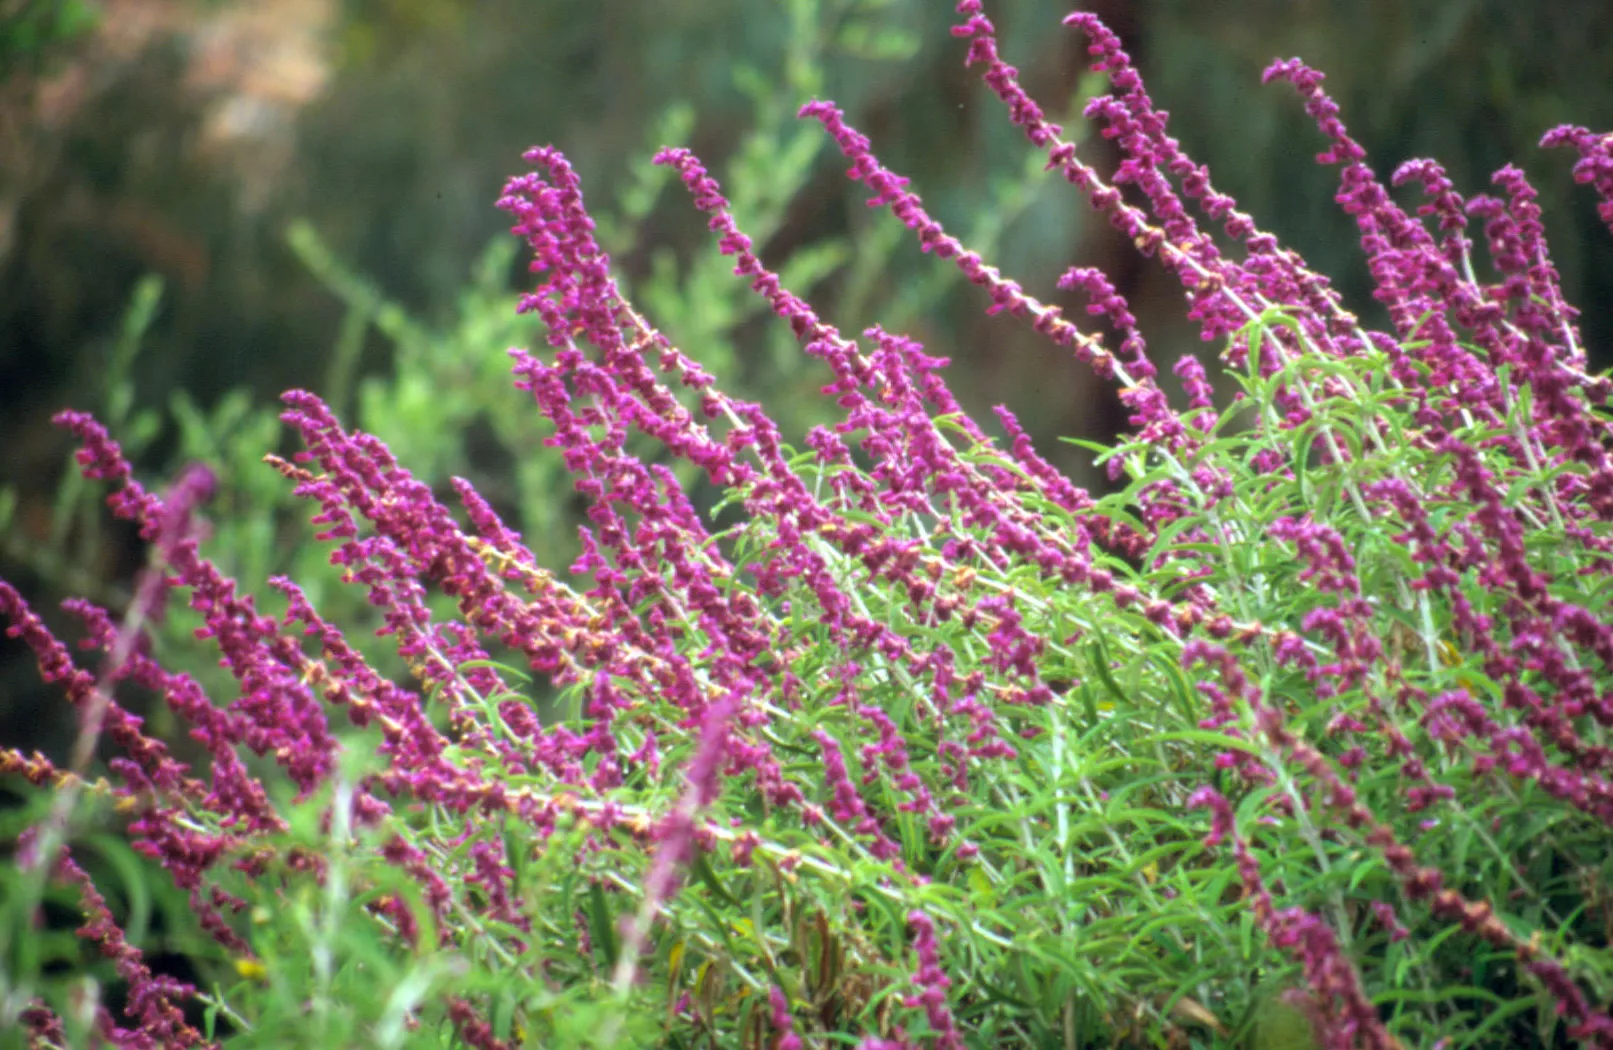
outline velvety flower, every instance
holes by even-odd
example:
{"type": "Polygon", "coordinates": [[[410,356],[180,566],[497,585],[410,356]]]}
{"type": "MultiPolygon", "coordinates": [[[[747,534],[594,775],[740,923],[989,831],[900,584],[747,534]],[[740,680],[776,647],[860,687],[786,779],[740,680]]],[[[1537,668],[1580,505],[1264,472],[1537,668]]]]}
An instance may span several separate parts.
{"type": "Polygon", "coordinates": [[[795,1033],[788,999],[776,985],[770,985],[769,990],[769,1002],[771,1010],[771,1021],[775,1031],[779,1033],[776,1050],[801,1050],[803,1044],[800,1036],[795,1033]]]}
{"type": "MultiPolygon", "coordinates": [[[[154,551],[122,619],[80,600],[68,603],[102,669],[83,670],[12,585],[0,582],[0,616],[83,720],[82,762],[0,748],[0,773],[64,800],[106,791],[126,839],[187,894],[198,928],[250,965],[262,915],[307,884],[350,891],[384,947],[410,959],[435,944],[475,971],[465,990],[436,989],[403,1023],[449,1025],[460,1042],[490,1050],[538,1038],[525,1023],[565,1025],[577,1000],[617,1027],[642,1012],[664,1027],[797,1049],[837,1034],[870,1049],[960,1046],[977,1020],[1002,1039],[1081,1024],[1082,1038],[1184,1040],[1183,1018],[1208,1024],[1161,972],[1163,954],[1233,939],[1219,915],[1242,913],[1303,981],[1281,995],[1320,1045],[1390,1047],[1420,1024],[1392,969],[1406,957],[1426,991],[1455,973],[1428,945],[1507,956],[1563,1016],[1568,1037],[1613,1048],[1613,1021],[1578,980],[1586,908],[1558,921],[1559,960],[1498,909],[1541,892],[1510,864],[1509,803],[1543,806],[1535,867],[1583,868],[1582,842],[1613,825],[1613,627],[1601,597],[1613,560],[1613,426],[1547,247],[1535,188],[1509,165],[1485,194],[1466,196],[1434,160],[1409,160],[1382,183],[1313,69],[1292,58],[1265,72],[1294,86],[1322,135],[1389,326],[1377,332],[1188,158],[1117,35],[1086,11],[1066,18],[1111,88],[1083,110],[1119,158],[1103,177],[1023,86],[979,0],[959,0],[954,34],[1013,124],[1099,215],[1181,286],[1188,316],[1244,391],[1224,417],[1204,362],[1182,355],[1167,394],[1131,306],[1104,273],[1076,266],[1057,280],[1114,339],[1093,336],[954,238],[832,101],[806,103],[871,197],[1004,312],[1112,378],[1128,424],[1105,461],[1116,493],[1098,498],[1062,474],[1006,406],[995,431],[969,417],[938,358],[912,337],[879,325],[843,334],[767,266],[711,172],[686,148],[661,150],[738,277],[824,372],[821,425],[792,435],[763,406],[737,397],[625,296],[568,159],[554,147],[533,148],[497,203],[532,253],[533,288],[518,306],[542,322],[545,346],[510,351],[514,383],[547,430],[542,451],[569,474],[579,530],[570,566],[548,566],[467,480],[430,484],[309,391],[288,391],[282,414],[304,451],[269,461],[304,502],[338,577],[377,612],[378,639],[351,638],[314,588],[275,576],[276,616],[202,554],[209,470],[188,469],[161,495],[142,487],[112,436],[86,413],[62,413],[81,467],[154,551]],[[1020,1027],[1035,1008],[985,982],[1002,967],[1032,982],[1075,923],[1092,923],[1115,953],[1065,970],[1054,1024],[1020,1027]],[[163,667],[162,609],[182,596],[229,675],[212,688],[163,667]],[[149,692],[190,737],[172,749],[113,696],[130,685],[149,692]],[[339,851],[308,847],[285,802],[318,808],[317,835],[346,837],[339,851]],[[1512,883],[1493,904],[1454,858],[1472,854],[1512,883]],[[406,887],[336,884],[371,863],[406,887]],[[504,977],[541,992],[541,1012],[498,991],[504,977]],[[342,774],[353,738],[374,751],[358,778],[342,774]],[[1201,849],[1178,809],[1210,810],[1201,849]],[[903,978],[903,920],[917,967],[903,978]],[[1222,896],[1188,912],[1195,886],[1222,896]],[[104,736],[106,780],[88,769],[104,736]]],[[[127,1011],[84,1010],[109,1045],[190,1045],[189,986],[151,972],[65,847],[65,817],[23,837],[18,855],[78,889],[91,941],[129,987],[127,1011]]],[[[1566,126],[1545,139],[1576,150],[1575,178],[1613,201],[1613,138],[1566,126]]],[[[17,1015],[37,1043],[69,1038],[53,1002],[17,1015]]],[[[1218,1003],[1248,975],[1201,951],[1218,1003]]]]}
{"type": "Polygon", "coordinates": [[[1562,125],[1546,133],[1540,142],[1543,147],[1570,146],[1578,153],[1579,159],[1573,167],[1575,181],[1593,186],[1599,197],[1598,214],[1613,231],[1613,134],[1598,134],[1581,127],[1562,125]]]}
{"type": "Polygon", "coordinates": [[[114,1044],[184,1047],[217,1046],[186,1022],[180,1004],[196,995],[194,987],[168,976],[152,973],[139,949],[129,944],[104,899],[82,867],[65,852],[56,856],[54,877],[76,889],[85,923],[77,930],[78,936],[96,947],[113,964],[120,979],[128,985],[124,1015],[139,1023],[139,1028],[128,1032],[115,1028],[107,1034],[114,1044]]]}
{"type": "Polygon", "coordinates": [[[914,934],[913,947],[919,962],[919,968],[912,978],[915,993],[904,998],[904,1004],[910,1009],[923,1009],[937,1050],[961,1050],[964,1044],[947,1000],[947,991],[952,982],[941,967],[934,923],[923,911],[908,912],[907,921],[914,934]]]}

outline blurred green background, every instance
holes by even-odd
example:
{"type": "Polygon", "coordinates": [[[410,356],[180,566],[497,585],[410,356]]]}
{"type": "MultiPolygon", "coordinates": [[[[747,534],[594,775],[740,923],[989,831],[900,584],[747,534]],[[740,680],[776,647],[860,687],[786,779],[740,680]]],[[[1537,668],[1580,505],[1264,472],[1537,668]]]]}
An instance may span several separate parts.
{"type": "MultiPolygon", "coordinates": [[[[294,571],[320,592],[323,556],[260,454],[278,445],[273,396],[293,384],[326,392],[346,418],[380,432],[424,478],[467,474],[558,564],[575,544],[568,485],[542,447],[543,427],[505,379],[505,346],[538,341],[532,325],[511,315],[525,265],[492,203],[528,145],[554,142],[576,163],[622,276],[651,317],[735,392],[773,404],[788,436],[823,418],[818,372],[727,270],[685,194],[647,164],[659,144],[691,145],[720,177],[765,257],[847,332],[882,321],[954,359],[954,384],[972,411],[1010,402],[1051,459],[1096,485],[1062,435],[1105,437],[1121,423],[1112,394],[1013,320],[984,317],[985,298],[927,257],[887,213],[870,211],[816,124],[798,125],[793,112],[812,95],[835,98],[950,228],[1041,297],[1071,305],[1052,284],[1074,262],[1103,266],[1130,298],[1162,365],[1199,346],[1170,280],[1109,233],[1067,186],[1049,180],[950,37],[951,4],[908,0],[12,0],[0,6],[0,567],[44,613],[71,591],[118,606],[144,553],[97,511],[99,491],[65,482],[68,446],[47,421],[63,405],[95,410],[114,425],[154,484],[183,458],[207,458],[226,470],[212,551],[252,589],[271,571],[294,571]]],[[[1571,186],[1568,154],[1543,154],[1533,143],[1557,122],[1613,127],[1613,6],[1601,0],[1111,2],[1091,4],[1123,35],[1182,142],[1264,226],[1298,248],[1375,321],[1351,225],[1331,202],[1337,174],[1312,163],[1321,141],[1287,87],[1258,85],[1268,60],[1298,53],[1320,69],[1382,177],[1408,156],[1436,156],[1467,193],[1509,159],[1529,170],[1540,190],[1557,263],[1594,353],[1613,342],[1613,239],[1597,224],[1590,192],[1571,186]]],[[[1059,25],[1066,3],[1002,0],[987,6],[1027,86],[1077,138],[1081,95],[1103,87],[1086,72],[1085,41],[1059,25]]],[[[0,741],[59,750],[69,732],[18,646],[0,644],[0,741]]],[[[1101,168],[1114,161],[1094,134],[1082,149],[1101,168]]]]}

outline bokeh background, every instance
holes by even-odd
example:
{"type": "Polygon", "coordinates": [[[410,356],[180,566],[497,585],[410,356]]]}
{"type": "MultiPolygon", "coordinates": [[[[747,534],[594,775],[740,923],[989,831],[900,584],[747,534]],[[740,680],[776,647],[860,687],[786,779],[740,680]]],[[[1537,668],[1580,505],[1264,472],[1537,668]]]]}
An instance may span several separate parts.
{"type": "MultiPolygon", "coordinates": [[[[1047,179],[948,33],[951,4],[912,0],[0,0],[0,571],[46,612],[68,592],[119,607],[144,556],[128,531],[105,522],[97,492],[68,480],[68,445],[47,420],[68,404],[108,418],[154,485],[185,459],[208,459],[224,473],[213,552],[252,588],[272,571],[294,571],[318,590],[323,556],[260,455],[280,446],[273,397],[286,386],[308,386],[393,443],[404,462],[435,483],[468,474],[560,565],[575,540],[568,486],[542,448],[543,429],[504,378],[504,347],[537,338],[511,311],[527,275],[493,202],[528,145],[556,143],[578,166],[621,275],[654,320],[734,390],[773,405],[788,435],[825,417],[814,393],[822,378],[731,277],[683,192],[647,167],[657,145],[691,145],[725,182],[741,222],[825,315],[850,332],[880,320],[954,359],[953,385],[976,413],[1009,402],[1050,457],[1092,485],[1083,454],[1058,436],[1107,437],[1121,422],[1112,393],[1011,319],[985,317],[983,297],[926,256],[887,213],[870,211],[818,127],[795,122],[794,110],[811,96],[834,97],[948,225],[1041,297],[1071,305],[1052,285],[1075,262],[1103,266],[1130,299],[1161,362],[1200,348],[1169,279],[1107,230],[1065,184],[1047,179]]],[[[1538,136],[1558,122],[1613,128],[1613,7],[1604,0],[1227,0],[1087,3],[1122,34],[1184,144],[1259,221],[1328,273],[1367,317],[1376,320],[1351,225],[1331,202],[1337,173],[1313,164],[1321,140],[1286,86],[1260,87],[1259,72],[1271,58],[1298,54],[1320,68],[1381,177],[1410,156],[1436,156],[1468,193],[1508,160],[1525,167],[1540,190],[1555,257],[1594,354],[1613,345],[1613,239],[1596,221],[1591,193],[1570,183],[1571,157],[1537,150],[1538,136]]],[[[1103,88],[1086,70],[1085,41],[1059,26],[1067,3],[1002,0],[987,6],[1026,84],[1102,168],[1114,160],[1078,118],[1081,98],[1103,88]]],[[[15,643],[0,644],[0,741],[59,752],[72,732],[15,643]]]]}

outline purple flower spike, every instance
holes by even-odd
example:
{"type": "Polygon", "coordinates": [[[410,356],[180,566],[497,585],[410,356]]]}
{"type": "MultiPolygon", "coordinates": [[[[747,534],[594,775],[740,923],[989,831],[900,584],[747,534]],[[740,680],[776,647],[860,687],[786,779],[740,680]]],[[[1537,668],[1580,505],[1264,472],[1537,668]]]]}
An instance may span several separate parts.
{"type": "Polygon", "coordinates": [[[1597,134],[1582,127],[1563,125],[1546,132],[1541,141],[1541,146],[1545,148],[1571,146],[1580,156],[1573,169],[1573,176],[1578,183],[1591,185],[1599,197],[1598,212],[1604,223],[1613,231],[1613,133],[1597,134]]]}
{"type": "Polygon", "coordinates": [[[949,1006],[946,993],[952,982],[941,966],[933,921],[923,912],[916,910],[908,913],[907,920],[914,933],[913,946],[919,961],[919,970],[912,978],[916,993],[903,998],[904,1004],[910,1009],[922,1008],[935,1039],[935,1050],[962,1050],[964,1044],[949,1006]]]}
{"type": "MultiPolygon", "coordinates": [[[[1380,181],[1316,71],[1296,58],[1271,64],[1264,79],[1289,81],[1319,128],[1386,324],[1353,314],[1327,281],[1244,212],[1182,148],[1118,35],[1087,11],[1065,18],[1107,86],[1081,113],[1117,163],[1102,175],[1022,83],[981,0],[958,0],[959,52],[1045,163],[1182,293],[1187,319],[1218,353],[1177,356],[1166,384],[1120,283],[1091,267],[1069,267],[1050,302],[965,248],[830,100],[806,103],[869,196],[984,293],[987,313],[1008,313],[1113,380],[1129,426],[1102,454],[1114,488],[1100,498],[1076,485],[1009,407],[971,419],[942,360],[911,336],[877,324],[844,334],[765,264],[715,176],[686,148],[658,152],[706,220],[715,249],[818,370],[823,420],[797,435],[677,346],[616,279],[570,161],[553,146],[532,149],[496,203],[533,255],[521,310],[542,324],[541,345],[508,352],[514,383],[545,430],[538,449],[572,486],[550,494],[577,529],[569,564],[545,564],[533,542],[467,481],[414,475],[379,436],[350,428],[313,392],[287,391],[282,414],[304,451],[267,460],[308,508],[331,578],[267,580],[278,616],[205,557],[201,507],[218,482],[204,467],[147,490],[106,428],[83,412],[61,412],[81,469],[152,550],[124,611],[66,601],[86,659],[76,659],[12,585],[0,580],[0,618],[83,725],[71,761],[0,746],[0,778],[54,799],[49,819],[13,844],[23,866],[76,892],[92,943],[128,992],[117,1015],[50,973],[23,975],[5,1017],[39,1045],[207,1046],[186,1014],[257,1028],[265,999],[345,1010],[367,1031],[446,1032],[469,1047],[509,1050],[605,1019],[595,1040],[959,1050],[976,1029],[1002,1041],[1180,1044],[1231,1037],[1254,969],[1289,977],[1278,994],[1321,1048],[1399,1050],[1399,1038],[1574,1041],[1613,1050],[1613,1024],[1585,962],[1602,941],[1593,875],[1613,816],[1613,415],[1547,244],[1539,193],[1513,165],[1470,195],[1433,159],[1410,159],[1380,181]],[[176,889],[243,979],[211,1002],[152,969],[79,863],[81,816],[102,820],[176,889]],[[428,952],[456,961],[405,1010],[351,991],[357,944],[382,971],[432,976],[428,952]],[[1465,1033],[1474,950],[1515,967],[1491,988],[1553,1004],[1562,1023],[1513,1001],[1465,1033]],[[186,599],[223,674],[172,672],[171,597],[186,599]],[[1114,951],[1054,974],[1050,952],[1092,917],[1114,951]],[[1056,1001],[994,993],[1001,972],[1059,989],[1056,1001]],[[335,613],[357,599],[376,617],[376,638],[353,638],[335,613]],[[1236,942],[1240,915],[1263,936],[1255,958],[1194,948],[1236,942]],[[1525,937],[1516,918],[1540,913],[1549,926],[1525,937]],[[131,690],[155,709],[151,725],[132,713],[131,690]]],[[[1567,147],[1613,229],[1613,137],[1564,125],[1543,142],[1567,147]]]]}

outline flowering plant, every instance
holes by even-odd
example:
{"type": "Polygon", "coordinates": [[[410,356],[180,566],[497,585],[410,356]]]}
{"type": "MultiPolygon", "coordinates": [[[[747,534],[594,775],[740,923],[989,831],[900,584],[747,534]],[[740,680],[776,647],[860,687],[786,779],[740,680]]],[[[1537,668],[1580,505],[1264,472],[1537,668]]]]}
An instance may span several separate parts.
{"type": "MultiPolygon", "coordinates": [[[[1593,375],[1546,250],[1531,187],[1514,167],[1496,173],[1499,196],[1463,197],[1429,160],[1396,171],[1427,199],[1409,216],[1368,168],[1313,71],[1294,59],[1272,65],[1319,123],[1390,325],[1374,331],[1180,152],[1116,38],[1090,14],[1069,16],[1114,89],[1085,108],[1125,158],[1106,182],[1021,89],[977,0],[961,0],[956,34],[1025,135],[1102,215],[1175,276],[1235,395],[1224,409],[1196,356],[1172,365],[1186,399],[1174,408],[1126,304],[1101,272],[1075,268],[1058,280],[1119,338],[1113,350],[950,237],[830,102],[806,104],[874,197],[989,298],[1118,385],[1134,429],[1098,455],[1117,491],[1095,497],[1055,471],[1005,408],[1000,441],[958,407],[938,360],[895,332],[840,333],[762,264],[715,181],[687,150],[662,151],[743,278],[828,370],[841,419],[790,446],[761,406],[734,398],[622,296],[566,158],[538,148],[501,199],[541,281],[520,307],[542,319],[548,349],[512,351],[515,371],[588,508],[581,555],[564,574],[540,563],[468,482],[449,501],[307,391],[283,397],[304,452],[268,461],[312,504],[333,562],[379,611],[409,681],[395,681],[288,577],[269,580],[286,612],[271,617],[203,555],[197,511],[213,479],[196,468],[160,496],[137,482],[113,437],[87,414],[63,412],[87,477],[113,485],[112,511],[139,526],[157,559],[123,619],[75,601],[101,669],[80,669],[11,585],[0,583],[0,610],[83,717],[81,747],[65,762],[0,750],[0,769],[55,794],[18,854],[27,922],[50,884],[68,888],[128,992],[118,1017],[93,994],[8,979],[4,1007],[38,1045],[374,1045],[1113,1046],[1274,1045],[1286,1024],[1327,1047],[1613,1045],[1612,626],[1606,594],[1613,498],[1607,379],[1593,375]],[[78,859],[69,818],[107,801],[191,902],[212,989],[154,972],[78,859]],[[154,659],[144,628],[181,589],[239,688],[225,703],[154,659]],[[188,741],[159,741],[111,695],[124,682],[155,693],[188,728],[188,741]],[[121,749],[105,781],[87,774],[101,732],[121,749]],[[1482,219],[1488,275],[1466,231],[1482,219]]],[[[1561,127],[1545,142],[1574,147],[1613,227],[1613,138],[1561,127]]]]}

